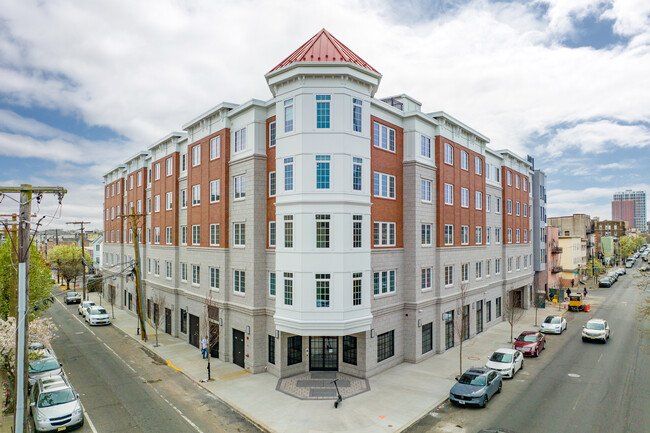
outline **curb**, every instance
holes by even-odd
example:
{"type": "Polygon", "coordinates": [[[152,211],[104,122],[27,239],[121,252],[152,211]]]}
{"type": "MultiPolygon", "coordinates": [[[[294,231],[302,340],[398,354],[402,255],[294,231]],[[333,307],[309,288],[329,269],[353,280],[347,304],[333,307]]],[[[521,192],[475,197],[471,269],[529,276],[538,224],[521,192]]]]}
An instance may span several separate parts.
{"type": "Polygon", "coordinates": [[[417,415],[417,417],[412,420],[396,431],[399,433],[405,431],[421,420],[429,414],[429,413],[449,399],[448,397],[444,397],[431,406],[421,413],[417,415]]]}

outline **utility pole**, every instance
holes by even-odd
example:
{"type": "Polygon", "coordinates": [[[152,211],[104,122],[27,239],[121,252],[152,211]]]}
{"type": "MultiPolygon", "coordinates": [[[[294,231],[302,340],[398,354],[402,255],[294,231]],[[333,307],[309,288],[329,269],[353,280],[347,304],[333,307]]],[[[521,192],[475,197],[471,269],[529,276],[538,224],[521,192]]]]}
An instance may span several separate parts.
{"type": "Polygon", "coordinates": [[[130,215],[123,215],[124,218],[131,218],[131,226],[133,243],[135,252],[134,276],[136,288],[136,307],[138,312],[139,324],[141,332],[141,338],[143,341],[147,341],[147,337],[145,325],[145,314],[142,296],[141,269],[141,263],[139,253],[139,239],[137,233],[137,217],[142,216],[146,216],[146,214],[136,214],[133,205],[130,210],[131,211],[130,215]]]}
{"type": "Polygon", "coordinates": [[[35,187],[24,184],[19,187],[0,187],[0,194],[13,193],[20,193],[20,201],[18,239],[18,302],[16,322],[16,406],[14,432],[19,433],[29,431],[27,406],[28,392],[28,378],[27,343],[29,339],[29,313],[28,309],[29,301],[29,269],[31,240],[30,234],[31,205],[33,193],[37,193],[37,200],[40,202],[43,193],[51,193],[58,194],[60,203],[67,190],[61,187],[35,187]]]}
{"type": "Polygon", "coordinates": [[[87,300],[86,287],[86,265],[84,257],[85,250],[84,237],[84,224],[90,224],[90,222],[79,221],[77,222],[68,222],[65,224],[75,224],[75,225],[79,224],[81,227],[81,259],[83,270],[82,289],[83,287],[83,301],[87,300]]]}

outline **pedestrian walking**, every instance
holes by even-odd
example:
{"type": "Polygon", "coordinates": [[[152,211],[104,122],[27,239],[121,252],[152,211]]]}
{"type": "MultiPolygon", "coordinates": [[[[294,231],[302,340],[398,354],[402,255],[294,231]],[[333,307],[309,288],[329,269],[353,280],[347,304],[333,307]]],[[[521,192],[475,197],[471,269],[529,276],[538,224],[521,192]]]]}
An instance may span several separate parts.
{"type": "Polygon", "coordinates": [[[587,290],[588,289],[584,288],[583,293],[583,297],[585,297],[586,299],[587,294],[587,290]]]}
{"type": "Polygon", "coordinates": [[[567,288],[567,296],[570,296],[571,294],[571,289],[569,288],[567,288]]]}
{"type": "Polygon", "coordinates": [[[571,287],[574,287],[574,283],[575,281],[573,278],[571,281],[571,287]]]}
{"type": "Polygon", "coordinates": [[[201,350],[203,359],[207,359],[208,355],[208,341],[206,337],[204,337],[201,341],[201,350]]]}

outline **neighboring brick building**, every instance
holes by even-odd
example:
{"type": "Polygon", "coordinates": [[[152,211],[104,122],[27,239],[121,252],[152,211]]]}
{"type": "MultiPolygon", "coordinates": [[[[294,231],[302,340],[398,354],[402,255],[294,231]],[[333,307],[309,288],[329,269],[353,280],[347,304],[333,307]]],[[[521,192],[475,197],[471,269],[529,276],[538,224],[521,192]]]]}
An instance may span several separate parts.
{"type": "Polygon", "coordinates": [[[457,344],[453,323],[466,316],[469,338],[500,321],[504,296],[513,296],[525,307],[530,305],[533,271],[531,164],[508,150],[495,151],[487,148],[488,138],[444,112],[423,113],[419,102],[406,95],[375,99],[382,75],[324,30],[320,32],[265,76],[273,97],[267,101],[253,99],[241,105],[222,103],[183,125],[184,133],[173,133],[106,173],[104,271],[117,277],[108,281],[122,308],[134,310],[134,283],[124,277],[134,260],[132,239],[123,233],[130,227],[119,216],[125,207],[148,214],[138,218],[138,230],[147,234],[140,249],[146,303],[150,306],[157,292],[166,296],[165,331],[198,347],[201,322],[209,310],[212,326],[219,329],[219,343],[212,355],[257,373],[265,371],[283,377],[310,370],[336,370],[365,378],[403,362],[418,362],[457,344]],[[216,301],[216,309],[206,309],[203,301],[209,292],[216,301]],[[465,306],[459,305],[461,289],[467,293],[465,306]]]}
{"type": "Polygon", "coordinates": [[[597,221],[594,226],[596,234],[603,236],[610,236],[619,238],[626,235],[627,227],[627,221],[602,220],[604,221],[597,221]]]}

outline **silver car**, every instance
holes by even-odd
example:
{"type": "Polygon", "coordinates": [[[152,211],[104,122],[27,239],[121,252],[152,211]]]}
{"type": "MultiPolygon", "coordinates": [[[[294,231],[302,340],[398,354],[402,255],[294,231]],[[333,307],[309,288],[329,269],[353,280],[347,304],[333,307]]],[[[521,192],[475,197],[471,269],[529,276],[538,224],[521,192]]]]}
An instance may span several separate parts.
{"type": "Polygon", "coordinates": [[[85,316],[85,320],[91,325],[101,325],[103,324],[108,325],[111,323],[109,315],[104,307],[100,306],[92,306],[87,308],[85,316]]]}
{"type": "Polygon", "coordinates": [[[33,387],[37,380],[53,376],[59,376],[63,375],[62,365],[55,356],[48,356],[36,360],[29,363],[28,370],[28,375],[29,385],[33,387]]]}
{"type": "Polygon", "coordinates": [[[34,421],[35,428],[36,432],[58,431],[66,430],[70,427],[82,426],[84,422],[83,410],[78,395],[64,377],[57,376],[38,380],[32,390],[30,397],[30,411],[34,421]]]}

